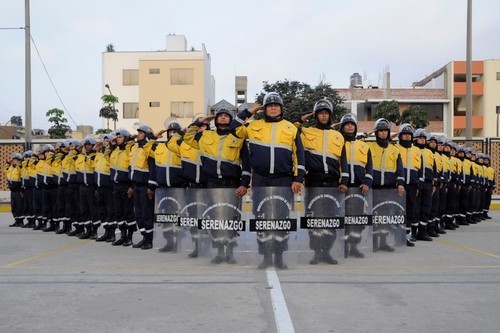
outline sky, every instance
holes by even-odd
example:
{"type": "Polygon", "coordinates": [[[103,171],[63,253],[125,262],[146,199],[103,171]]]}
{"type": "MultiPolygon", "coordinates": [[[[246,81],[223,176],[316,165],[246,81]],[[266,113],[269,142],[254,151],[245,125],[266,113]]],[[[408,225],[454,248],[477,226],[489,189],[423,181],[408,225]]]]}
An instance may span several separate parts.
{"type": "MultiPolygon", "coordinates": [[[[74,129],[76,124],[92,125],[96,129],[103,127],[98,112],[102,105],[100,98],[103,92],[101,54],[111,42],[117,51],[153,51],[165,49],[165,36],[170,33],[186,36],[188,48],[200,49],[203,43],[212,59],[212,73],[216,82],[216,101],[223,99],[234,102],[234,76],[248,76],[248,94],[250,102],[260,92],[264,81],[295,80],[315,86],[322,78],[336,88],[347,88],[351,74],[357,72],[376,84],[385,67],[391,70],[391,87],[407,87],[450,62],[466,59],[466,32],[467,0],[378,0],[311,0],[305,1],[287,0],[246,1],[228,0],[141,0],[91,0],[79,1],[57,0],[30,0],[31,35],[62,102],[58,97],[47,76],[34,46],[32,46],[32,128],[48,129],[51,125],[44,114],[51,108],[65,109],[69,125],[74,129]]],[[[24,27],[24,0],[0,0],[0,124],[5,124],[12,116],[25,114],[24,89],[24,29],[6,29],[24,27]]],[[[473,0],[473,60],[500,59],[500,19],[500,0],[473,0]]]]}

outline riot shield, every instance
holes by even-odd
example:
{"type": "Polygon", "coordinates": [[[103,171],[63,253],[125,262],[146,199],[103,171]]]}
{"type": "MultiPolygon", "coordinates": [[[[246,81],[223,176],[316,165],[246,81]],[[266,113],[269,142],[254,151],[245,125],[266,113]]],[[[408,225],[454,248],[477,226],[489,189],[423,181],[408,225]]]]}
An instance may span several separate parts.
{"type": "Polygon", "coordinates": [[[399,196],[396,189],[377,189],[373,191],[373,248],[374,252],[381,251],[392,252],[406,248],[406,232],[405,228],[406,210],[406,194],[399,196]]]}
{"type": "Polygon", "coordinates": [[[158,248],[160,252],[169,252],[176,253],[180,250],[182,242],[186,237],[185,232],[183,229],[177,226],[179,214],[186,205],[186,190],[183,188],[158,188],[155,192],[155,229],[154,233],[155,237],[154,243],[156,248],[158,248]]]}
{"type": "Polygon", "coordinates": [[[215,250],[211,258],[200,256],[200,263],[205,264],[219,264],[223,263],[234,264],[246,264],[244,234],[246,227],[246,222],[241,219],[241,198],[237,197],[234,188],[210,188],[203,191],[207,205],[198,219],[198,231],[201,233],[209,233],[211,240],[211,247],[215,250]]]}
{"type": "Polygon", "coordinates": [[[249,262],[253,264],[259,262],[258,268],[264,269],[273,266],[280,269],[286,269],[288,265],[295,265],[297,261],[297,251],[298,249],[296,236],[297,224],[297,213],[294,206],[294,197],[290,187],[254,187],[252,190],[252,216],[249,222],[249,232],[247,235],[247,239],[249,251],[249,262]]]}
{"type": "Polygon", "coordinates": [[[362,194],[361,189],[356,187],[357,188],[349,188],[345,197],[345,217],[344,221],[345,227],[345,258],[363,258],[367,255],[373,253],[373,243],[372,234],[373,230],[372,221],[372,189],[366,195],[362,194]]]}
{"type": "Polygon", "coordinates": [[[299,246],[298,259],[298,264],[316,264],[320,263],[335,264],[344,260],[344,236],[345,194],[341,193],[337,188],[323,187],[311,187],[304,189],[304,202],[303,206],[304,214],[300,219],[300,229],[297,233],[299,246]]]}
{"type": "Polygon", "coordinates": [[[207,189],[203,188],[188,188],[186,191],[186,200],[185,205],[181,210],[177,225],[184,230],[186,237],[182,243],[181,252],[183,257],[195,258],[202,257],[209,257],[211,254],[211,240],[210,235],[207,230],[198,230],[198,218],[201,218],[203,212],[207,207],[207,203],[206,193],[207,189]]]}

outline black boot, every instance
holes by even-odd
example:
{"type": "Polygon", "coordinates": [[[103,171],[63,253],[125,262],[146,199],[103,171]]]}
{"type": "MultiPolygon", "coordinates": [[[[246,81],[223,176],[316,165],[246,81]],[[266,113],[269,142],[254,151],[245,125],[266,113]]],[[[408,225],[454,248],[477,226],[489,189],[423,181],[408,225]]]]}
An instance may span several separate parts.
{"type": "Polygon", "coordinates": [[[233,243],[231,243],[227,244],[226,252],[226,256],[225,259],[228,264],[236,264],[237,262],[234,257],[234,255],[233,250],[236,244],[234,241],[233,243]]]}
{"type": "Polygon", "coordinates": [[[137,243],[133,245],[132,244],[132,248],[143,248],[141,247],[145,244],[146,240],[145,236],[143,234],[143,236],[142,240],[137,243]]]}
{"type": "Polygon", "coordinates": [[[191,258],[197,258],[198,256],[198,246],[199,240],[197,239],[198,240],[194,240],[194,244],[195,246],[192,252],[188,254],[188,257],[191,258]]]}
{"type": "Polygon", "coordinates": [[[314,250],[314,254],[313,259],[308,262],[312,265],[317,265],[319,262],[321,257],[321,253],[319,249],[315,249],[317,250],[314,250]]]}
{"type": "Polygon", "coordinates": [[[284,263],[283,258],[282,252],[275,252],[275,258],[274,264],[276,268],[281,269],[286,269],[288,268],[286,264],[284,263]]]}
{"type": "Polygon", "coordinates": [[[216,245],[218,251],[217,255],[210,261],[210,263],[215,264],[219,264],[223,262],[225,260],[224,245],[220,243],[217,243],[217,247],[216,245]]]}
{"type": "Polygon", "coordinates": [[[418,228],[417,236],[417,240],[426,241],[432,241],[432,239],[429,235],[427,231],[427,226],[420,224],[418,228]]]}
{"type": "Polygon", "coordinates": [[[72,222],[69,221],[64,223],[66,223],[66,230],[65,232],[68,236],[72,231],[72,222]]]}
{"type": "Polygon", "coordinates": [[[440,236],[436,233],[435,226],[435,222],[431,222],[427,224],[427,232],[430,237],[438,237],[440,236]]]}
{"type": "Polygon", "coordinates": [[[84,232],[78,236],[80,240],[81,239],[90,239],[90,238],[92,234],[92,225],[88,225],[86,226],[85,227],[85,232],[84,232]]]}
{"type": "Polygon", "coordinates": [[[407,240],[407,247],[413,247],[416,245],[413,243],[409,240],[407,240]]]}
{"type": "Polygon", "coordinates": [[[28,218],[28,223],[24,226],[27,228],[34,228],[35,226],[35,222],[34,218],[28,218]]]}
{"type": "Polygon", "coordinates": [[[126,236],[124,241],[122,245],[125,247],[131,246],[135,245],[133,243],[133,235],[135,230],[131,229],[128,229],[126,232],[126,236]]]}
{"type": "Polygon", "coordinates": [[[361,242],[361,237],[352,237],[351,235],[350,240],[350,248],[349,255],[358,258],[363,258],[366,256],[358,250],[357,245],[358,244],[361,242]]]}
{"type": "Polygon", "coordinates": [[[91,233],[90,238],[91,240],[95,240],[97,239],[97,235],[99,226],[93,225],[91,228],[91,233]]]}
{"type": "Polygon", "coordinates": [[[387,242],[387,235],[381,234],[380,237],[380,243],[378,249],[382,251],[390,252],[394,252],[394,248],[388,245],[387,242]]]}
{"type": "Polygon", "coordinates": [[[143,246],[142,244],[141,249],[143,250],[148,250],[153,248],[153,238],[151,234],[146,237],[145,235],[143,246]]]}
{"type": "Polygon", "coordinates": [[[265,269],[272,266],[273,264],[272,255],[274,246],[273,242],[275,241],[273,240],[269,240],[264,243],[260,246],[263,246],[263,250],[264,254],[263,260],[258,266],[259,269],[265,269]]]}
{"type": "Polygon", "coordinates": [[[56,224],[56,228],[55,233],[58,234],[62,234],[66,232],[66,222],[57,222],[56,224]]]}
{"type": "Polygon", "coordinates": [[[417,241],[418,227],[419,226],[411,226],[411,231],[410,242],[414,242],[413,243],[417,241]]]}
{"type": "Polygon", "coordinates": [[[323,249],[320,256],[320,260],[328,264],[334,265],[339,263],[338,262],[338,261],[332,258],[330,254],[329,253],[329,249],[323,249]]]}
{"type": "Polygon", "coordinates": [[[446,231],[444,231],[445,227],[445,222],[440,219],[441,220],[437,220],[435,228],[436,233],[439,234],[446,234],[446,231]]]}
{"type": "Polygon", "coordinates": [[[114,227],[110,227],[106,230],[108,231],[108,236],[105,241],[108,243],[111,243],[115,241],[115,232],[116,228],[114,227]]]}
{"type": "Polygon", "coordinates": [[[117,240],[113,242],[112,243],[113,246],[122,246],[125,241],[127,237],[127,230],[125,229],[120,229],[121,233],[121,237],[117,240]]]}
{"type": "Polygon", "coordinates": [[[75,223],[75,228],[74,230],[69,232],[68,235],[69,236],[77,236],[82,233],[81,232],[82,227],[79,223],[75,223]]]}
{"type": "Polygon", "coordinates": [[[106,228],[105,231],[105,233],[100,237],[96,239],[96,242],[105,242],[108,238],[110,233],[110,229],[108,228],[106,228]]]}
{"type": "Polygon", "coordinates": [[[159,252],[169,252],[173,251],[174,247],[174,239],[173,235],[170,234],[172,233],[164,233],[164,237],[166,241],[166,245],[159,249],[159,252]]]}
{"type": "Polygon", "coordinates": [[[483,213],[483,217],[486,219],[492,219],[491,216],[488,215],[488,211],[484,211],[483,213]]]}

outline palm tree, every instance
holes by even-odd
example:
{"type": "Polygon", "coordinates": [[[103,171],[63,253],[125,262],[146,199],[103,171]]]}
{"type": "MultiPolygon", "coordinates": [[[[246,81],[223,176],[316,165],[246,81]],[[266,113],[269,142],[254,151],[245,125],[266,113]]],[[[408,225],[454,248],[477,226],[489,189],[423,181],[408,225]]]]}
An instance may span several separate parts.
{"type": "Polygon", "coordinates": [[[109,121],[110,119],[114,121],[114,129],[116,129],[116,122],[118,119],[118,112],[115,107],[115,103],[118,103],[119,101],[117,97],[111,94],[107,95],[106,94],[101,97],[101,99],[105,105],[100,109],[99,113],[99,117],[107,119],[107,129],[109,129],[109,121]]]}

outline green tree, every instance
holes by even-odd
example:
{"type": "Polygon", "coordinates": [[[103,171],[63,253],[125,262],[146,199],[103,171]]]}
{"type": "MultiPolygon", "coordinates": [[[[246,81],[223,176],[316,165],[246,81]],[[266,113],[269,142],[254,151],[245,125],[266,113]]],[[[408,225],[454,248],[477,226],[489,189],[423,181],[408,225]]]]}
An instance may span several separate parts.
{"type": "Polygon", "coordinates": [[[119,101],[117,97],[111,94],[107,95],[104,95],[100,98],[103,102],[104,106],[100,109],[99,113],[99,117],[107,119],[107,128],[109,131],[109,121],[112,120],[114,121],[114,129],[116,129],[116,122],[118,119],[118,112],[115,107],[115,103],[118,103],[119,101]]]}
{"type": "Polygon", "coordinates": [[[49,128],[48,131],[51,139],[55,139],[66,138],[66,132],[70,131],[70,126],[66,125],[67,119],[63,117],[65,111],[55,108],[47,111],[46,116],[48,117],[48,121],[55,124],[49,128]]]}
{"type": "Polygon", "coordinates": [[[106,48],[106,52],[115,52],[115,49],[113,44],[111,43],[107,45],[106,48]]]}
{"type": "Polygon", "coordinates": [[[97,129],[96,132],[96,134],[107,134],[112,132],[112,130],[110,129],[97,129]]]}
{"type": "Polygon", "coordinates": [[[429,122],[425,110],[422,106],[418,105],[411,105],[403,112],[401,116],[400,123],[409,123],[415,128],[424,128],[428,126],[429,122]]]}
{"type": "MultiPolygon", "coordinates": [[[[332,118],[333,121],[338,121],[345,110],[342,104],[343,101],[336,90],[335,90],[328,84],[320,84],[314,88],[306,83],[295,81],[285,80],[270,84],[266,83],[261,93],[256,95],[256,103],[262,104],[264,96],[268,92],[278,92],[283,99],[284,104],[283,111],[284,117],[290,121],[294,122],[299,120],[305,114],[312,112],[315,103],[322,98],[326,98],[330,100],[334,107],[332,118]]],[[[257,118],[262,117],[264,114],[258,114],[257,118]]]]}
{"type": "Polygon", "coordinates": [[[401,116],[399,110],[399,105],[397,101],[393,100],[391,101],[382,101],[381,103],[377,104],[375,114],[374,112],[373,119],[375,119],[384,118],[397,125],[399,125],[401,116]]]}

